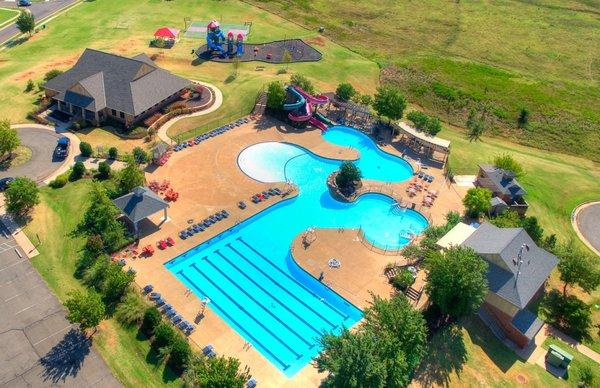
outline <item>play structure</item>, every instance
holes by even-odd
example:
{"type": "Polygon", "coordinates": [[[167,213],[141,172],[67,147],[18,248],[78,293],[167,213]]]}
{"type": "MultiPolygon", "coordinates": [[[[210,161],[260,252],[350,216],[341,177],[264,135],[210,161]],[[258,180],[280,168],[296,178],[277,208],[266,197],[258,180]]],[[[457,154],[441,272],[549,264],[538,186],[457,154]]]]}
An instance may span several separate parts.
{"type": "Polygon", "coordinates": [[[206,33],[207,50],[211,55],[216,52],[221,57],[226,57],[242,56],[244,52],[244,35],[238,32],[236,41],[234,44],[234,32],[229,31],[226,38],[219,24],[215,19],[206,26],[207,35],[206,33]],[[227,50],[222,46],[227,42],[227,50]]]}
{"type": "MultiPolygon", "coordinates": [[[[322,60],[322,54],[316,49],[300,39],[288,39],[264,43],[251,43],[243,42],[242,46],[236,46],[243,49],[235,55],[213,55],[214,51],[210,49],[209,45],[203,45],[194,51],[198,58],[204,60],[211,60],[217,62],[231,62],[235,59],[244,62],[258,61],[269,63],[281,63],[312,62],[322,60]]],[[[232,33],[234,38],[237,32],[230,30],[228,34],[232,33]]],[[[233,52],[234,47],[228,48],[229,53],[233,52]]],[[[246,40],[247,35],[242,34],[242,38],[246,40]]],[[[224,31],[223,26],[220,31],[224,31]]],[[[238,37],[241,34],[237,33],[238,37]]]]}
{"type": "Polygon", "coordinates": [[[292,122],[301,123],[307,122],[324,131],[333,123],[316,111],[318,107],[326,104],[330,101],[325,95],[313,96],[306,92],[298,86],[291,85],[285,88],[292,102],[284,104],[284,109],[289,112],[288,117],[292,122]]]}

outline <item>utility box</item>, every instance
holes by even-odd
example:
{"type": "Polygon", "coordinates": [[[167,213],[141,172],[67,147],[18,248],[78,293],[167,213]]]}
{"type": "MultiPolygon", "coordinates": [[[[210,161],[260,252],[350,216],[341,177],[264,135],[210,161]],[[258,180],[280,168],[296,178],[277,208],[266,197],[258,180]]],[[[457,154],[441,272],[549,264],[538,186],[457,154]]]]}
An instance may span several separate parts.
{"type": "Polygon", "coordinates": [[[560,368],[567,369],[569,365],[573,358],[571,354],[567,352],[555,345],[550,345],[548,352],[546,355],[546,361],[551,365],[555,367],[560,368]]]}

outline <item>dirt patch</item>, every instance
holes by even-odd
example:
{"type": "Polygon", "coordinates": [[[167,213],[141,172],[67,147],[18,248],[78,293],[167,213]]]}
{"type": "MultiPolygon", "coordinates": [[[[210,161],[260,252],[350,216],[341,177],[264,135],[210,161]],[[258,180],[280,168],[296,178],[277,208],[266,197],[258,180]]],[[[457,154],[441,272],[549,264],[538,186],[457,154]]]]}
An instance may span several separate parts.
{"type": "Polygon", "coordinates": [[[33,76],[37,73],[33,71],[27,71],[25,72],[16,74],[13,78],[16,81],[22,81],[24,80],[33,78],[33,76]]]}
{"type": "Polygon", "coordinates": [[[519,384],[524,385],[526,385],[529,381],[529,379],[525,376],[521,374],[519,374],[516,376],[516,380],[519,384]]]}
{"type": "Polygon", "coordinates": [[[325,38],[321,36],[319,36],[315,37],[306,39],[306,43],[314,45],[324,47],[326,43],[325,38]]]}

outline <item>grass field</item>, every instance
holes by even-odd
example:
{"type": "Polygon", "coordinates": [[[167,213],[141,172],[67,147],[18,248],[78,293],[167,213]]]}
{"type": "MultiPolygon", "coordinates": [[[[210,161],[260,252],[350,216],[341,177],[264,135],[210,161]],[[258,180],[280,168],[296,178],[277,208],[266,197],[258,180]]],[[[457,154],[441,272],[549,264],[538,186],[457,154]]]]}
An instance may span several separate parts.
{"type": "Polygon", "coordinates": [[[505,137],[541,148],[582,155],[600,161],[600,86],[598,82],[600,74],[600,2],[585,0],[488,0],[466,1],[436,0],[412,1],[338,1],[333,8],[328,0],[247,0],[252,3],[314,29],[323,25],[328,36],[385,66],[392,64],[402,69],[397,80],[411,98],[455,124],[463,124],[470,106],[488,110],[498,127],[497,132],[505,137]],[[531,125],[528,131],[516,130],[515,120],[521,107],[527,107],[531,113],[531,125]]]}
{"type": "MultiPolygon", "coordinates": [[[[80,217],[74,217],[73,214],[81,215],[89,202],[87,197],[90,187],[90,182],[85,180],[69,184],[61,189],[44,188],[41,193],[41,204],[36,207],[32,222],[26,227],[25,232],[32,241],[37,241],[38,235],[42,244],[38,248],[40,255],[32,259],[32,263],[58,297],[64,302],[70,290],[84,288],[74,277],[75,264],[83,243],[82,239],[74,237],[70,234],[80,221],[80,217]]],[[[113,319],[103,321],[93,339],[94,343],[119,380],[129,387],[149,386],[154,387],[169,385],[182,385],[173,380],[171,374],[161,366],[146,362],[146,358],[149,353],[149,342],[137,336],[136,330],[124,328],[113,319]]]]}
{"type": "Polygon", "coordinates": [[[0,27],[2,27],[6,24],[12,19],[19,15],[19,11],[13,9],[1,8],[0,9],[0,27]]]}

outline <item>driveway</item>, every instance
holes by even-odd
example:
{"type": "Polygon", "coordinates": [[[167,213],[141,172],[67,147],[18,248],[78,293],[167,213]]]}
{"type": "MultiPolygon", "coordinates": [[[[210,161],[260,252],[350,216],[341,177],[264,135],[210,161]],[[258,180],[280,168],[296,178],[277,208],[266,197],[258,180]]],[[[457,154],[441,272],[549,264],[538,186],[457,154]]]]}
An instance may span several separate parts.
{"type": "Polygon", "coordinates": [[[62,305],[30,263],[27,257],[4,226],[0,224],[0,387],[37,387],[60,386],[87,387],[120,387],[121,385],[112,375],[110,370],[88,340],[65,319],[65,312],[62,305]]]}
{"type": "Polygon", "coordinates": [[[10,176],[14,177],[25,176],[34,180],[40,182],[55,171],[61,167],[64,161],[63,159],[56,159],[54,156],[54,149],[57,143],[57,140],[61,135],[47,129],[32,127],[22,127],[17,129],[22,145],[31,149],[32,153],[31,159],[24,164],[16,167],[5,170],[0,170],[0,178],[10,176]]]}
{"type": "Polygon", "coordinates": [[[596,254],[600,255],[600,201],[591,203],[580,206],[575,212],[574,226],[579,235],[596,254]]]}
{"type": "MultiPolygon", "coordinates": [[[[46,2],[34,3],[28,7],[20,7],[21,9],[26,8],[32,12],[35,18],[36,23],[58,11],[76,2],[78,0],[54,0],[46,2]]],[[[13,23],[0,30],[0,43],[4,43],[15,35],[20,34],[20,32],[14,23],[13,23]]],[[[11,2],[9,1],[0,1],[0,7],[7,8],[17,8],[16,1],[11,2]]]]}

